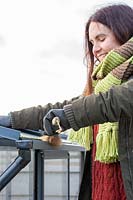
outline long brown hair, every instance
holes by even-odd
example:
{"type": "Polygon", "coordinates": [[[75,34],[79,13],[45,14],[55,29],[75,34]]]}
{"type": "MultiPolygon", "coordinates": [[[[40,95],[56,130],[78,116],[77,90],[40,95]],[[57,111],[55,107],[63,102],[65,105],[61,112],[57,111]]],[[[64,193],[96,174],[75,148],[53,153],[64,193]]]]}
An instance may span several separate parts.
{"type": "Polygon", "coordinates": [[[133,35],[133,9],[127,5],[123,4],[113,4],[115,5],[110,5],[106,7],[103,7],[99,9],[92,15],[90,17],[86,24],[85,31],[85,57],[87,65],[88,74],[87,75],[87,83],[86,88],[84,92],[84,94],[88,95],[92,93],[92,82],[91,75],[93,71],[94,63],[94,56],[92,52],[92,45],[90,41],[89,40],[89,27],[91,22],[97,22],[102,23],[102,24],[107,26],[114,34],[116,38],[120,43],[121,44],[123,44],[130,39],[133,35]]]}

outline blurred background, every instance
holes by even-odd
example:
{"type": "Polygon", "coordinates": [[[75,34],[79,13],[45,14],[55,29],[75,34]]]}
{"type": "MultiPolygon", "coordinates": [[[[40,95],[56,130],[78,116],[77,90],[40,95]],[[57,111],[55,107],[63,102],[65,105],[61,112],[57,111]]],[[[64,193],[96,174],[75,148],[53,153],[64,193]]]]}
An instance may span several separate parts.
{"type": "Polygon", "coordinates": [[[0,114],[6,114],[11,111],[18,110],[24,108],[41,104],[44,105],[49,102],[54,103],[57,101],[61,102],[65,99],[69,99],[82,93],[86,80],[86,67],[83,62],[84,54],[84,33],[85,25],[89,16],[93,11],[101,6],[114,3],[124,3],[133,6],[133,0],[125,0],[121,1],[109,0],[92,0],[94,1],[86,0],[22,0],[24,1],[16,0],[1,0],[0,3],[0,114]]]}
{"type": "MultiPolygon", "coordinates": [[[[133,7],[133,0],[111,0],[27,0],[3,0],[5,1],[0,0],[0,115],[31,106],[44,105],[50,102],[54,103],[58,101],[62,102],[64,99],[69,99],[82,93],[86,80],[86,67],[83,62],[84,56],[84,32],[86,23],[89,17],[94,11],[96,9],[102,6],[114,3],[124,3],[133,7]]],[[[45,198],[48,200],[60,200],[67,199],[68,171],[68,157],[70,160],[70,189],[71,200],[77,199],[80,181],[81,163],[81,156],[79,152],[71,152],[66,159],[45,160],[44,173],[45,180],[44,187],[45,198]]],[[[8,185],[0,194],[0,200],[33,200],[33,182],[34,156],[32,152],[32,160],[28,166],[21,171],[8,185]]],[[[0,152],[0,175],[16,157],[18,153],[17,151],[9,151],[3,148],[0,152]]]]}

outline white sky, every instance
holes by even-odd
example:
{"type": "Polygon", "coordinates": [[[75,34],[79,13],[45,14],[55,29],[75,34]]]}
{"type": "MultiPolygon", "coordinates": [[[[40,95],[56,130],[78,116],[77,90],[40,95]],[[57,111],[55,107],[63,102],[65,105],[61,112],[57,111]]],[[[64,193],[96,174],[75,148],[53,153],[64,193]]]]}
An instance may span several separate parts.
{"type": "MultiPolygon", "coordinates": [[[[69,99],[82,93],[86,79],[86,68],[83,63],[84,51],[83,45],[84,43],[84,28],[89,15],[94,8],[110,2],[110,0],[106,0],[102,1],[98,0],[25,0],[22,1],[18,0],[0,0],[0,114],[7,114],[8,112],[40,104],[44,105],[49,102],[55,103],[57,101],[61,102],[65,99],[69,99]]],[[[126,0],[121,1],[117,0],[112,2],[118,3],[122,2],[133,6],[133,0],[126,0]]]]}

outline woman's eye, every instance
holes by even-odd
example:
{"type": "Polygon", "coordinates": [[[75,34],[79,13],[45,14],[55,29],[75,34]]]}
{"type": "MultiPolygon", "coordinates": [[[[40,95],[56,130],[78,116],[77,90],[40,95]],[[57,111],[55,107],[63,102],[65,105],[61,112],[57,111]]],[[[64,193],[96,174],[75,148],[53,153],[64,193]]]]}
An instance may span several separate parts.
{"type": "Polygon", "coordinates": [[[106,39],[104,38],[99,38],[100,41],[104,41],[106,39]]]}

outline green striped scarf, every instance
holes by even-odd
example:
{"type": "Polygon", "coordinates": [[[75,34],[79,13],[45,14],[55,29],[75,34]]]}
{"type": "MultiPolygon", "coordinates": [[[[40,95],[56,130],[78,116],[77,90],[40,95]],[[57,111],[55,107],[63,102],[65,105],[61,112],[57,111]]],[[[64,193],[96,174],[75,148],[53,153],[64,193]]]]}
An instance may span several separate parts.
{"type": "MultiPolygon", "coordinates": [[[[104,92],[109,90],[113,85],[119,85],[123,82],[122,81],[114,76],[111,72],[113,69],[127,62],[130,64],[133,64],[133,36],[131,39],[119,48],[114,50],[110,51],[103,61],[96,67],[92,75],[93,79],[94,91],[97,95],[100,92],[104,92]]],[[[117,161],[118,159],[118,123],[111,123],[107,122],[109,123],[100,124],[99,127],[99,131],[96,138],[96,156],[95,160],[97,160],[104,163],[112,163],[117,161]]],[[[85,127],[87,128],[82,128],[78,131],[76,132],[72,130],[70,134],[69,135],[68,140],[77,142],[88,150],[90,149],[90,145],[93,141],[92,136],[92,127],[85,127]]]]}

